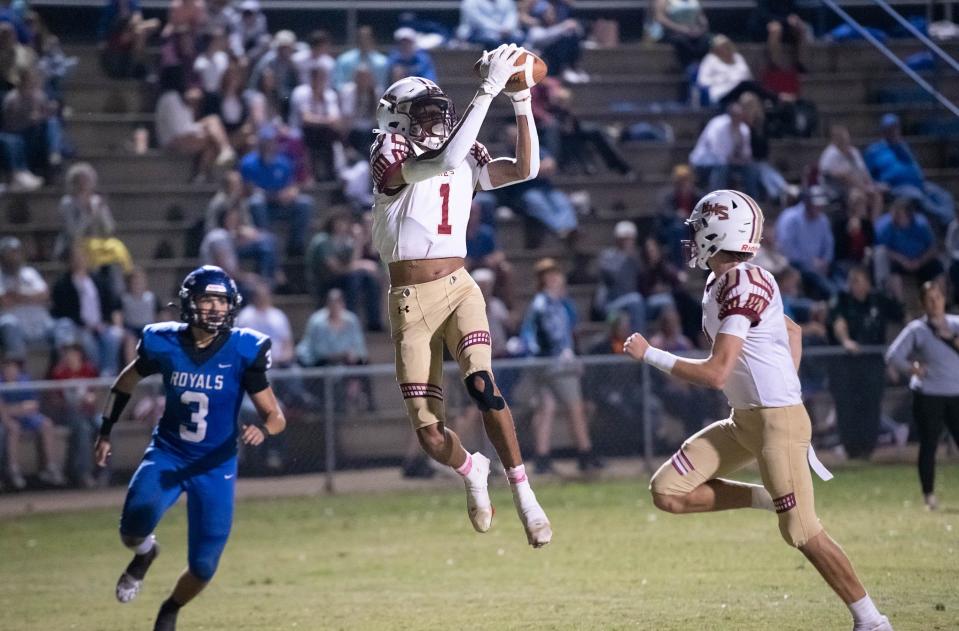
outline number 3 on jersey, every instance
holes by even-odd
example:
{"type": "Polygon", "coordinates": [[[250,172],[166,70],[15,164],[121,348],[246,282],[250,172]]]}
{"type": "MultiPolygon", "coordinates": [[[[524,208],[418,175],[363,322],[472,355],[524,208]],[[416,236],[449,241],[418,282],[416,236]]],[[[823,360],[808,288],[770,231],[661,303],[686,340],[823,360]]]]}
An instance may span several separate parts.
{"type": "Polygon", "coordinates": [[[449,223],[449,199],[450,187],[449,183],[441,184],[439,192],[442,199],[441,216],[441,223],[437,226],[438,234],[443,235],[452,235],[452,227],[449,223]]]}
{"type": "Polygon", "coordinates": [[[188,442],[200,442],[205,438],[207,427],[206,417],[209,410],[209,404],[207,395],[201,392],[187,391],[181,395],[180,399],[183,404],[191,407],[191,415],[189,423],[181,423],[179,427],[179,434],[181,439],[188,442]],[[192,404],[196,404],[196,411],[192,411],[192,404]]]}

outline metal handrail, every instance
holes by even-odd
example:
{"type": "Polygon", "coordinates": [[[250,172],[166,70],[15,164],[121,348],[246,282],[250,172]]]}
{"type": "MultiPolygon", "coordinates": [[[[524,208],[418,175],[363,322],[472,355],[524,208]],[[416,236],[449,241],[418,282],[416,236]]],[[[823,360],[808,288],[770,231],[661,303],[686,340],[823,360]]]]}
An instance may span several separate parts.
{"type": "Polygon", "coordinates": [[[912,69],[857,21],[844,10],[833,0],[821,0],[823,4],[832,10],[852,28],[892,62],[910,78],[954,115],[959,119],[959,108],[927,81],[912,69]]]}
{"type": "Polygon", "coordinates": [[[952,56],[947,53],[933,41],[919,30],[896,10],[885,0],[874,0],[872,1],[892,17],[904,28],[931,50],[941,59],[949,65],[959,73],[959,63],[952,56]]]}

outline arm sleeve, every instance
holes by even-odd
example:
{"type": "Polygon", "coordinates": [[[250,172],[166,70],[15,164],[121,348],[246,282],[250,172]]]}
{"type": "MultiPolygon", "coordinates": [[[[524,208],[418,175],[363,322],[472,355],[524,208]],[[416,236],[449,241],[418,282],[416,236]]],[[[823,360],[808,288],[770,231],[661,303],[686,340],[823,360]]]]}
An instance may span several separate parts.
{"type": "Polygon", "coordinates": [[[270,385],[267,376],[267,371],[271,365],[271,342],[268,337],[260,344],[258,354],[249,367],[244,372],[242,380],[244,389],[248,394],[252,395],[266,389],[270,385]]]}
{"type": "MultiPolygon", "coordinates": [[[[529,100],[513,103],[516,118],[525,117],[529,134],[529,149],[530,163],[529,174],[522,181],[527,181],[535,178],[538,174],[540,166],[540,148],[535,120],[531,107],[531,96],[529,100]]],[[[486,161],[482,162],[474,156],[476,167],[474,167],[474,187],[478,177],[481,190],[491,190],[518,183],[518,181],[510,181],[497,187],[492,184],[489,174],[488,166],[491,162],[508,161],[513,164],[517,163],[517,158],[504,157],[491,161],[489,155],[484,146],[477,142],[473,145],[480,147],[485,154],[486,161]]]]}
{"type": "Polygon", "coordinates": [[[745,338],[749,328],[757,325],[761,320],[762,315],[772,300],[775,292],[773,278],[766,272],[758,268],[734,268],[725,275],[721,281],[724,285],[717,291],[717,299],[720,305],[719,318],[721,322],[719,332],[745,338]]]}
{"type": "Polygon", "coordinates": [[[398,134],[383,133],[378,137],[371,150],[370,171],[375,189],[381,193],[389,195],[396,195],[403,187],[386,188],[385,184],[396,171],[402,168],[402,164],[412,153],[411,147],[406,138],[398,134]]]}
{"type": "Polygon", "coordinates": [[[146,377],[160,372],[161,368],[160,364],[156,359],[151,357],[145,342],[146,338],[145,331],[137,345],[137,355],[134,366],[137,373],[142,377],[146,377]]]}
{"type": "Polygon", "coordinates": [[[467,108],[465,113],[444,143],[439,149],[427,152],[415,158],[406,160],[402,164],[403,179],[408,183],[414,183],[426,180],[461,165],[472,149],[492,101],[493,96],[479,91],[467,108]]]}

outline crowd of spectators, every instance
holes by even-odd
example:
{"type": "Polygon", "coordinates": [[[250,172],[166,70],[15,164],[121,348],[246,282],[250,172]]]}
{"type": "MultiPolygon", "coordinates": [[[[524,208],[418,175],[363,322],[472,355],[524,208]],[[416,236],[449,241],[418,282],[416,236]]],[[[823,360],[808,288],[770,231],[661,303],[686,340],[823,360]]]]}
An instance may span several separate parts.
{"type": "MultiPolygon", "coordinates": [[[[714,32],[698,0],[654,0],[650,33],[673,45],[684,73],[683,98],[710,113],[686,164],[675,165],[649,220],[625,217],[616,223],[597,257],[583,243],[584,211],[560,183],[563,176],[615,173],[628,182],[638,177],[613,131],[588,119],[574,104],[575,85],[591,81],[580,62],[589,30],[567,0],[463,0],[457,38],[489,49],[507,40],[525,43],[546,58],[551,74],[533,90],[533,110],[541,140],[541,169],[535,181],[475,196],[467,232],[468,266],[486,296],[495,357],[533,356],[555,360],[531,379],[533,452],[538,472],[551,472],[554,417],[566,417],[582,472],[603,467],[593,448],[589,419],[592,408],[629,410],[637,397],[595,380],[577,359],[580,352],[618,354],[629,331],[644,331],[656,345],[676,353],[704,349],[698,281],[688,276],[680,245],[691,210],[705,190],[735,187],[763,201],[768,216],[763,249],[756,261],[777,275],[787,313],[801,325],[806,344],[836,344],[850,355],[826,370],[842,442],[850,456],[868,457],[882,428],[878,404],[884,383],[881,359],[859,354],[862,346],[886,343],[888,330],[902,322],[922,282],[949,279],[959,300],[959,229],[951,195],[926,177],[894,113],[880,118],[877,141],[860,151],[845,126],[833,125],[821,155],[799,181],[800,164],[781,172],[771,156],[770,139],[811,134],[816,108],[802,98],[803,50],[811,32],[789,2],[759,2],[750,33],[765,46],[761,63],[751,67],[731,38],[714,32]],[[525,247],[537,249],[552,232],[569,252],[569,266],[547,258],[534,265],[537,294],[524,305],[517,262],[508,260],[496,223],[512,211],[526,218],[525,247]],[[585,314],[566,282],[597,281],[585,314]],[[578,323],[590,318],[608,327],[595,339],[580,339],[578,323]],[[868,411],[847,396],[853,375],[871,400],[868,411]]],[[[158,148],[193,160],[192,180],[220,184],[197,222],[202,234],[189,256],[222,267],[236,278],[247,303],[236,322],[270,334],[276,368],[368,364],[367,333],[383,331],[382,299],[388,279],[372,245],[368,151],[379,96],[392,81],[411,75],[437,79],[423,24],[401,22],[389,50],[379,45],[370,26],[359,27],[355,45],[337,54],[328,32],[272,31],[257,0],[172,0],[165,19],[144,19],[137,0],[108,0],[100,26],[101,64],[109,77],[157,79],[155,138],[158,148]],[[307,292],[315,309],[299,338],[274,295],[307,292]],[[333,209],[315,207],[314,185],[342,190],[333,209]]],[[[0,238],[0,341],[3,351],[2,381],[30,381],[32,350],[49,358],[45,375],[56,380],[108,376],[133,358],[141,326],[168,315],[121,238],[93,165],[79,161],[66,169],[59,210],[63,225],[52,252],[66,267],[50,284],[26,260],[23,244],[13,237],[0,238]]],[[[70,155],[61,127],[62,79],[71,63],[34,14],[0,23],[0,90],[3,100],[0,144],[11,190],[34,190],[70,155]]],[[[40,480],[48,484],[96,485],[91,463],[74,452],[97,430],[97,391],[79,385],[63,389],[53,401],[31,391],[0,397],[6,480],[17,490],[26,485],[18,460],[20,434],[35,434],[41,447],[40,480]],[[57,463],[52,417],[70,431],[69,460],[57,463]]],[[[714,402],[669,379],[654,387],[663,408],[693,428],[716,415],[714,402]]],[[[336,383],[336,410],[371,411],[377,408],[370,379],[354,377],[336,383]]],[[[324,403],[294,378],[277,387],[283,401],[308,408],[324,403]]],[[[508,149],[515,143],[516,127],[500,123],[501,135],[488,143],[508,149]]],[[[520,371],[498,371],[498,385],[508,397],[520,371]]]]}

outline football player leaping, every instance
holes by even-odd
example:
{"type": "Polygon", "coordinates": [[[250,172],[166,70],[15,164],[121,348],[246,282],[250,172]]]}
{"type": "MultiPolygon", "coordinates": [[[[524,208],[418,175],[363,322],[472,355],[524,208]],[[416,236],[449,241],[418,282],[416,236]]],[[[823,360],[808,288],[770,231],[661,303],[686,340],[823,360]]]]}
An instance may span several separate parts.
{"type": "Polygon", "coordinates": [[[686,222],[693,232],[693,240],[684,242],[691,265],[710,270],[703,299],[704,331],[713,346],[706,360],[685,360],[651,346],[643,336],[635,332],[625,343],[626,353],[664,372],[696,384],[722,389],[733,410],[728,419],[713,423],[685,441],[681,447],[653,476],[650,487],[656,507],[671,513],[689,513],[753,507],[777,511],[780,531],[786,542],[799,548],[846,604],[854,617],[854,631],[891,631],[891,624],[874,606],[843,550],[824,531],[815,511],[810,463],[825,477],[829,477],[810,449],[811,423],[802,401],[797,371],[802,352],[800,328],[784,315],[781,294],[771,273],[747,262],[759,250],[763,224],[763,212],[752,198],[735,190],[717,190],[702,198],[686,222]],[[745,484],[722,479],[755,459],[764,485],[745,484]]]}
{"type": "Polygon", "coordinates": [[[483,56],[488,71],[470,105],[458,122],[450,99],[434,82],[414,76],[397,81],[384,93],[377,110],[378,135],[370,153],[374,186],[374,242],[390,273],[389,308],[392,336],[395,346],[396,374],[411,422],[424,451],[435,460],[454,469],[465,481],[469,517],[476,532],[487,532],[494,514],[487,489],[490,460],[478,452],[470,455],[463,447],[458,436],[445,426],[442,371],[444,342],[458,363],[468,392],[482,412],[485,429],[504,466],[529,544],[538,548],[551,542],[551,526],[527,479],[510,411],[492,376],[490,337],[482,292],[464,268],[466,228],[474,191],[494,189],[536,177],[539,160],[538,139],[531,112],[529,89],[509,94],[519,130],[515,158],[491,159],[485,147],[475,141],[493,98],[503,90],[523,49],[506,44],[483,56]]]}

